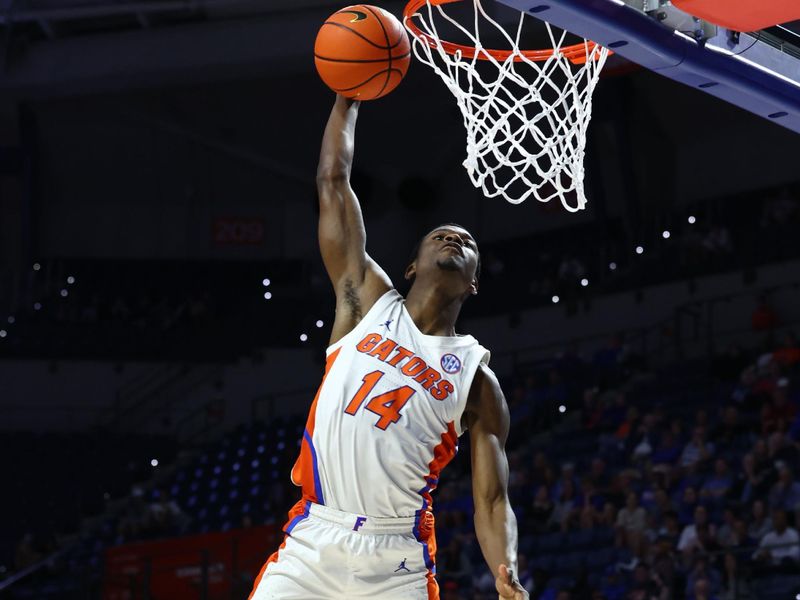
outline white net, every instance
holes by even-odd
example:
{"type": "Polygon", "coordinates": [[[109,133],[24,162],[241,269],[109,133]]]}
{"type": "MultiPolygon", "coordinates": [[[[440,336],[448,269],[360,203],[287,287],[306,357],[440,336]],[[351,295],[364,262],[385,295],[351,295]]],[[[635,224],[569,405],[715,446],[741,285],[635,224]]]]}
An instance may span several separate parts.
{"type": "Polygon", "coordinates": [[[467,136],[467,156],[463,163],[474,186],[481,189],[487,197],[501,196],[511,203],[520,203],[532,196],[543,203],[558,197],[566,209],[573,212],[584,208],[586,201],[584,190],[584,159],[587,130],[591,116],[592,94],[609,51],[586,41],[575,51],[567,53],[564,44],[566,32],[556,32],[545,23],[554,52],[540,62],[534,61],[520,49],[523,24],[533,18],[521,13],[514,37],[487,14],[479,0],[472,0],[474,11],[471,28],[467,28],[429,1],[406,19],[406,25],[413,34],[409,21],[418,29],[413,46],[416,57],[435,71],[455,97],[463,118],[467,136]],[[459,31],[476,50],[454,49],[439,36],[436,19],[450,31],[459,31]],[[508,46],[504,56],[496,58],[481,44],[480,27],[500,37],[508,46]]]}

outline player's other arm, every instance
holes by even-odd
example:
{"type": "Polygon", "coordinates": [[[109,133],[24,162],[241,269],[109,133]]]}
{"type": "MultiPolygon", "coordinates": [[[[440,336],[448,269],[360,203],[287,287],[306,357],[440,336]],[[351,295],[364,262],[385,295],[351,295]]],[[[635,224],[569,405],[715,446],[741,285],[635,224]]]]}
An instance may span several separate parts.
{"type": "Polygon", "coordinates": [[[393,286],[383,270],[366,254],[366,235],[359,202],[350,184],[350,176],[354,151],[354,138],[359,102],[346,99],[337,95],[323,138],[317,177],[320,212],[318,235],[322,258],[335,290],[337,301],[336,317],[331,337],[332,344],[352,329],[377,299],[393,286]]]}
{"type": "Polygon", "coordinates": [[[505,399],[495,375],[488,367],[481,364],[472,385],[464,417],[470,433],[474,504],[475,508],[474,521],[477,537],[484,557],[491,570],[496,576],[496,585],[499,597],[517,600],[527,599],[528,595],[517,579],[517,522],[508,498],[507,488],[509,471],[505,448],[509,427],[509,413],[505,399]]]}

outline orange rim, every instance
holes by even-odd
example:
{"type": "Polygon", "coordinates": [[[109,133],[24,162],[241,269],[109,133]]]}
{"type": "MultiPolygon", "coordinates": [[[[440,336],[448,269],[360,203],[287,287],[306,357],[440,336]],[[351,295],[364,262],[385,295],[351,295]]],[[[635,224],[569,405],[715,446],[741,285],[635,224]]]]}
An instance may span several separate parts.
{"type": "MultiPolygon", "coordinates": [[[[501,62],[507,60],[514,52],[510,50],[500,50],[483,48],[479,51],[473,46],[463,45],[436,39],[419,29],[411,17],[430,1],[431,6],[439,6],[445,4],[459,2],[463,0],[409,0],[405,8],[403,14],[405,25],[412,33],[416,37],[433,48],[441,46],[447,54],[454,55],[459,52],[464,58],[472,59],[476,57],[480,60],[488,60],[487,54],[501,62]]],[[[560,53],[574,64],[585,64],[588,56],[597,56],[593,53],[599,45],[592,41],[588,41],[588,46],[584,43],[561,47],[560,53]]],[[[556,53],[554,49],[547,50],[520,50],[514,57],[515,62],[521,61],[523,56],[530,60],[538,62],[546,61],[556,53]]]]}

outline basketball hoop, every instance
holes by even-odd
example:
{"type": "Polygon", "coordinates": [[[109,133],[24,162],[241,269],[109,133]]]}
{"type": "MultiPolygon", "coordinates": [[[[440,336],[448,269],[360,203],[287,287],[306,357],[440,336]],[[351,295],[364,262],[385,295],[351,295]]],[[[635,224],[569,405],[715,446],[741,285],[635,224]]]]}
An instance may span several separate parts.
{"type": "Polygon", "coordinates": [[[585,208],[583,160],[593,92],[609,51],[590,41],[564,46],[567,31],[555,33],[549,24],[545,23],[552,50],[521,50],[519,46],[526,14],[522,12],[514,37],[488,15],[479,0],[473,0],[474,15],[472,31],[445,13],[442,6],[465,0],[410,0],[404,11],[404,24],[413,37],[413,47],[416,57],[435,71],[455,97],[462,114],[467,135],[467,156],[463,163],[474,186],[490,197],[500,196],[517,205],[532,195],[542,203],[558,197],[566,209],[572,212],[585,208]],[[509,49],[485,49],[480,38],[481,21],[499,31],[509,49]],[[434,20],[435,14],[466,37],[470,45],[442,40],[434,20]]]}

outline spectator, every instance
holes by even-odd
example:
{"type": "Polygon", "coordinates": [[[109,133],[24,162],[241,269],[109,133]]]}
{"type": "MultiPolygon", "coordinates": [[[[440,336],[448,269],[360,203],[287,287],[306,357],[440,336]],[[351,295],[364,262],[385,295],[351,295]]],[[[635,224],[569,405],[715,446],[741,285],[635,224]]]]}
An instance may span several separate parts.
{"type": "Polygon", "coordinates": [[[603,581],[600,590],[603,598],[607,600],[623,600],[627,589],[627,587],[615,567],[608,567],[606,570],[606,576],[603,581]]]}
{"type": "Polygon", "coordinates": [[[759,543],[767,533],[773,529],[772,519],[767,514],[765,503],[761,500],[757,500],[753,502],[751,511],[752,513],[752,519],[748,529],[748,535],[759,543]]]}
{"type": "Polygon", "coordinates": [[[715,462],[714,471],[713,475],[707,478],[701,489],[700,494],[702,499],[714,505],[719,506],[725,499],[733,484],[733,478],[729,471],[727,463],[723,458],[717,458],[715,462]]]}
{"type": "Polygon", "coordinates": [[[748,530],[748,526],[745,520],[738,517],[734,522],[734,534],[731,540],[730,548],[749,548],[757,544],[758,540],[753,539],[750,535],[748,530]]]}
{"type": "Polygon", "coordinates": [[[749,578],[743,574],[736,557],[733,553],[728,552],[724,555],[720,600],[751,600],[753,597],[749,583],[749,578]]]}
{"type": "Polygon", "coordinates": [[[539,451],[534,455],[533,468],[531,474],[531,483],[534,485],[539,485],[550,486],[554,480],[553,470],[548,461],[544,452],[539,451]]]}
{"type": "Polygon", "coordinates": [[[782,367],[787,368],[800,363],[800,346],[795,335],[791,332],[787,332],[784,337],[782,346],[773,352],[773,360],[782,367]]]}
{"type": "Polygon", "coordinates": [[[573,518],[579,509],[581,504],[581,500],[577,493],[572,479],[568,478],[562,482],[562,491],[555,503],[551,518],[551,522],[560,527],[561,531],[567,531],[570,527],[573,518]]]}
{"type": "Polygon", "coordinates": [[[678,519],[677,514],[673,512],[674,513],[665,513],[662,526],[658,529],[658,538],[669,542],[671,548],[676,548],[682,532],[678,519]]]}
{"type": "Polygon", "coordinates": [[[605,493],[608,489],[612,480],[608,475],[606,462],[601,457],[594,457],[591,462],[589,481],[597,492],[601,494],[605,493]]]}
{"type": "Polygon", "coordinates": [[[773,567],[785,566],[795,570],[800,562],[800,537],[795,529],[788,526],[786,511],[781,509],[777,509],[772,512],[773,528],[762,538],[757,551],[754,555],[755,559],[773,567]]]}
{"type": "Polygon", "coordinates": [[[697,493],[694,487],[688,485],[683,492],[682,499],[678,507],[678,519],[681,525],[687,525],[693,522],[696,513],[696,509],[698,506],[698,500],[697,493]]]}
{"type": "Polygon", "coordinates": [[[717,529],[717,541],[719,545],[725,548],[728,548],[736,545],[736,516],[732,508],[726,508],[723,512],[723,524],[717,529]]]}
{"type": "Polygon", "coordinates": [[[791,467],[793,465],[800,465],[800,450],[797,446],[793,444],[788,436],[785,432],[780,431],[772,434],[769,438],[768,445],[770,458],[773,462],[776,469],[781,462],[791,467]]]}
{"type": "Polygon", "coordinates": [[[593,527],[595,520],[602,509],[605,502],[605,497],[596,490],[588,477],[585,477],[581,483],[583,503],[581,509],[581,519],[588,518],[581,526],[589,528],[593,527]]]}
{"type": "Polygon", "coordinates": [[[712,256],[718,256],[726,254],[730,254],[733,250],[733,246],[729,230],[724,225],[714,225],[705,237],[703,241],[703,246],[707,253],[712,256]]]}
{"type": "Polygon", "coordinates": [[[643,507],[639,506],[638,497],[635,492],[629,492],[626,497],[626,506],[619,510],[615,526],[617,538],[617,545],[621,547],[626,547],[637,556],[641,555],[643,548],[643,536],[646,526],[646,513],[643,507]]]}
{"type": "Polygon", "coordinates": [[[677,462],[681,454],[681,448],[678,440],[670,428],[661,432],[660,440],[651,456],[651,462],[653,470],[658,473],[663,473],[668,480],[673,476],[673,467],[677,462]]]}
{"type": "Polygon", "coordinates": [[[761,461],[757,461],[754,453],[747,453],[742,459],[742,471],[739,477],[741,487],[740,500],[745,503],[749,502],[754,498],[763,496],[767,491],[770,481],[770,477],[772,470],[767,462],[761,461]]]}
{"type": "Polygon", "coordinates": [[[722,549],[716,539],[714,526],[707,523],[696,526],[696,540],[694,546],[691,551],[694,555],[714,556],[722,549]]]}
{"type": "Polygon", "coordinates": [[[769,504],[772,509],[780,508],[787,511],[794,511],[800,509],[800,482],[795,482],[792,471],[787,464],[779,461],[777,466],[778,468],[778,480],[772,487],[769,493],[769,504]]]}
{"type": "Polygon", "coordinates": [[[440,567],[442,576],[445,581],[451,582],[455,582],[459,588],[467,588],[471,586],[472,570],[469,559],[462,546],[461,542],[457,537],[453,537],[448,545],[437,558],[437,566],[441,565],[440,567]]]}
{"type": "Polygon", "coordinates": [[[713,431],[711,438],[716,448],[730,448],[737,440],[741,434],[745,433],[746,429],[740,422],[738,409],[734,406],[727,406],[723,412],[721,422],[713,431]]]}
{"type": "Polygon", "coordinates": [[[771,434],[775,432],[786,432],[794,419],[797,412],[797,407],[788,400],[787,393],[788,381],[785,377],[781,377],[776,380],[775,385],[770,391],[770,400],[761,407],[761,428],[762,434],[771,434]]]}
{"type": "Polygon", "coordinates": [[[548,529],[554,509],[554,505],[549,496],[548,488],[544,485],[540,485],[537,490],[528,519],[530,526],[535,533],[545,533],[548,529]]]}
{"type": "Polygon", "coordinates": [[[659,487],[655,492],[654,503],[652,510],[658,521],[661,522],[666,515],[675,511],[674,505],[667,492],[664,488],[659,487]]]}
{"type": "Polygon", "coordinates": [[[711,586],[708,579],[699,578],[694,581],[694,585],[692,591],[687,596],[687,600],[718,600],[718,597],[711,592],[711,586]]]}
{"type": "MultiPolygon", "coordinates": [[[[700,527],[708,526],[708,514],[706,508],[699,504],[695,509],[693,523],[684,527],[679,540],[677,549],[685,554],[691,553],[698,549],[705,550],[699,546],[703,542],[699,539],[698,532],[700,527]]],[[[708,532],[713,536],[714,530],[708,532]]]]}
{"type": "Polygon", "coordinates": [[[708,586],[708,593],[715,592],[720,589],[722,580],[720,573],[710,565],[707,558],[703,556],[699,556],[695,560],[691,570],[688,575],[686,593],[687,597],[692,598],[692,589],[697,595],[697,583],[704,580],[708,586]]]}
{"type": "Polygon", "coordinates": [[[657,575],[654,574],[646,563],[641,562],[636,565],[634,570],[629,597],[640,598],[643,600],[660,599],[665,597],[664,591],[664,587],[657,575]]]}
{"type": "Polygon", "coordinates": [[[603,414],[603,407],[598,395],[598,389],[595,387],[584,390],[583,395],[583,407],[581,417],[581,421],[584,429],[588,430],[595,429],[600,424],[603,414]]]}
{"type": "Polygon", "coordinates": [[[561,468],[561,477],[554,483],[552,491],[556,499],[562,495],[564,488],[567,483],[570,483],[576,495],[579,491],[577,481],[575,474],[575,464],[567,462],[563,464],[561,468]]]}
{"type": "Polygon", "coordinates": [[[178,505],[170,496],[169,492],[165,489],[158,490],[158,500],[150,504],[148,511],[148,516],[150,531],[152,535],[159,536],[176,535],[182,532],[187,522],[188,518],[178,505]]]}
{"type": "Polygon", "coordinates": [[[606,501],[604,504],[601,512],[596,517],[596,525],[604,527],[612,528],[616,525],[617,509],[613,503],[606,501]]]}
{"type": "Polygon", "coordinates": [[[614,440],[618,448],[622,449],[633,431],[634,431],[639,420],[639,413],[637,407],[629,407],[626,413],[625,419],[620,424],[615,431],[613,435],[614,440]]]}
{"type": "Polygon", "coordinates": [[[445,580],[442,585],[442,600],[461,600],[460,590],[459,586],[457,582],[452,580],[445,580]]]}
{"type": "Polygon", "coordinates": [[[680,462],[681,467],[690,470],[695,470],[711,457],[715,448],[711,443],[706,441],[706,433],[704,427],[695,427],[691,440],[686,445],[681,453],[680,462]]]}

